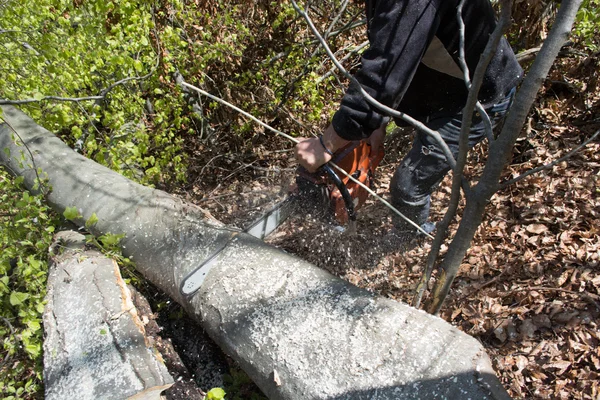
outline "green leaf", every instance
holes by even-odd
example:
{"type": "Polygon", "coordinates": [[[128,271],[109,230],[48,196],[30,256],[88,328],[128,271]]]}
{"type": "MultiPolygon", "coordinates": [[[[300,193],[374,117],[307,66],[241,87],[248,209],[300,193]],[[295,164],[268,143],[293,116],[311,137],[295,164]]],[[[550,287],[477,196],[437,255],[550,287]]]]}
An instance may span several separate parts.
{"type": "Polygon", "coordinates": [[[12,291],[10,295],[9,301],[12,306],[16,306],[21,305],[24,301],[28,299],[30,295],[27,293],[12,291]]]}
{"type": "Polygon", "coordinates": [[[41,353],[41,345],[38,343],[29,343],[25,345],[25,350],[35,358],[39,356],[41,353]]]}
{"type": "Polygon", "coordinates": [[[141,61],[136,59],[135,61],[134,59],[134,67],[137,73],[142,72],[143,68],[143,65],[141,61]]]}
{"type": "Polygon", "coordinates": [[[225,397],[225,391],[221,388],[213,388],[207,393],[206,398],[208,400],[223,400],[225,397]]]}
{"type": "Polygon", "coordinates": [[[93,213],[88,219],[85,223],[85,227],[89,229],[90,228],[95,225],[98,221],[98,217],[97,217],[96,213],[93,213]]]}
{"type": "Polygon", "coordinates": [[[104,235],[103,235],[98,238],[102,243],[105,246],[113,246],[117,245],[120,241],[122,239],[125,237],[125,234],[106,234],[104,235]]]}
{"type": "Polygon", "coordinates": [[[82,217],[77,208],[73,206],[74,207],[67,207],[63,213],[63,216],[68,220],[72,221],[74,220],[82,217]]]}

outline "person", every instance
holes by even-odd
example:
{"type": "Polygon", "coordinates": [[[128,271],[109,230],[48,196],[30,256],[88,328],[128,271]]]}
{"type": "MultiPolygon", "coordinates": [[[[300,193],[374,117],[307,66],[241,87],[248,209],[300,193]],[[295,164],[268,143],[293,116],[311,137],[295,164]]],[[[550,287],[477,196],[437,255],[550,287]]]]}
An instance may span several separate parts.
{"type": "MultiPolygon", "coordinates": [[[[411,116],[433,130],[437,130],[456,158],[461,127],[462,113],[468,93],[459,62],[460,28],[457,10],[460,0],[366,0],[367,33],[370,46],[363,54],[360,68],[354,76],[362,87],[379,102],[411,116]]],[[[354,84],[350,84],[330,123],[321,136],[300,141],[295,148],[296,159],[309,171],[313,172],[331,159],[331,154],[351,141],[369,138],[375,151],[383,140],[388,117],[368,103],[354,84]]],[[[435,226],[428,221],[431,195],[450,169],[445,157],[438,144],[425,133],[418,131],[411,148],[394,173],[390,186],[392,205],[418,225],[430,232],[435,226]]],[[[516,88],[522,77],[523,72],[507,40],[503,37],[486,71],[478,97],[495,127],[499,126],[509,107],[516,88]]],[[[466,0],[462,10],[462,18],[464,25],[464,58],[472,77],[481,55],[496,24],[495,14],[489,0],[466,0]]],[[[486,136],[482,117],[475,113],[470,127],[469,146],[474,146],[486,136]]],[[[415,227],[395,216],[394,222],[398,235],[418,233],[415,227]]],[[[406,125],[398,119],[395,124],[406,125]]]]}

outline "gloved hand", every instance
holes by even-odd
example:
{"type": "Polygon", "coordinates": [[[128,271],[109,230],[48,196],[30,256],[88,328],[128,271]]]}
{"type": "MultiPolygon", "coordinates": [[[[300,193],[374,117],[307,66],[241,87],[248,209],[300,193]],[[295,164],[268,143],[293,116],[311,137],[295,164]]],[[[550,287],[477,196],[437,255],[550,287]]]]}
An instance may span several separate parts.
{"type": "Polygon", "coordinates": [[[298,161],[308,172],[313,173],[321,166],[331,160],[332,156],[327,150],[329,150],[332,154],[350,142],[337,135],[337,134],[331,125],[323,132],[322,140],[323,144],[318,137],[301,140],[296,146],[295,149],[296,158],[298,161]]]}

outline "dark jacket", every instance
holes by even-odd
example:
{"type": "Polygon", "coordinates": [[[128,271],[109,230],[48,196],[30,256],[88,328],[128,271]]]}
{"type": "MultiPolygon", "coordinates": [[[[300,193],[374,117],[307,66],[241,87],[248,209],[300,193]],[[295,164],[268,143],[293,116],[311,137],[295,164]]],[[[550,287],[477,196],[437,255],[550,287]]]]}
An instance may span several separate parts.
{"type": "MultiPolygon", "coordinates": [[[[430,118],[455,115],[462,111],[468,94],[458,63],[460,33],[457,12],[458,0],[366,0],[366,7],[369,47],[363,54],[361,67],[355,76],[366,91],[381,103],[406,113],[423,122],[430,118]]],[[[343,139],[352,140],[368,137],[383,121],[385,116],[369,105],[356,87],[350,85],[332,121],[334,129],[343,139]]],[[[496,24],[495,15],[489,0],[466,0],[462,13],[465,29],[465,58],[472,77],[480,57],[496,24]]],[[[508,42],[503,38],[486,72],[479,99],[484,106],[489,106],[501,99],[521,80],[523,73],[508,42]]]]}

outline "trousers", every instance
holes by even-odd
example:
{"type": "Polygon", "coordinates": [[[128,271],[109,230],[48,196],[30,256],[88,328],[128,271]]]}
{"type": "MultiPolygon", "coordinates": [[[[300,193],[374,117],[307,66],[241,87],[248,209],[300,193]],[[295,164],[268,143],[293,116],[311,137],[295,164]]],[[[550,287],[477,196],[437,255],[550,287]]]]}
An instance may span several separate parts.
{"type": "MultiPolygon", "coordinates": [[[[390,186],[391,203],[399,211],[419,226],[424,226],[429,216],[430,209],[431,195],[451,168],[439,146],[434,139],[418,130],[411,149],[403,159],[393,175],[390,186]]],[[[455,158],[458,154],[460,133],[462,124],[462,112],[453,116],[433,117],[424,124],[429,128],[438,131],[455,158]]],[[[516,89],[512,89],[502,100],[485,109],[491,120],[494,131],[499,129],[511,105],[516,89]]],[[[485,138],[485,126],[482,118],[475,113],[469,135],[469,149],[474,146],[485,138]]],[[[393,221],[397,230],[401,232],[417,231],[412,225],[395,214],[393,221]]]]}

